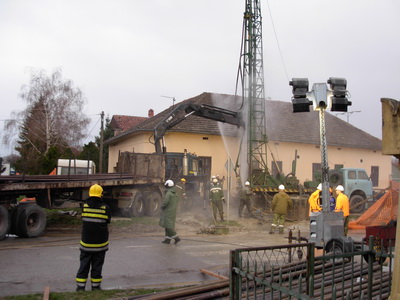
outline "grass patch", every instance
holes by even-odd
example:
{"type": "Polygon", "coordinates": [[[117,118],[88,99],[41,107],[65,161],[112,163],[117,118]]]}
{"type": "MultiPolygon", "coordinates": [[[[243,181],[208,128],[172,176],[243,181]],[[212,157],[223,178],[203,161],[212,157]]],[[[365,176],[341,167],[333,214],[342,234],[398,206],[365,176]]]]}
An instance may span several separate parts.
{"type": "Polygon", "coordinates": [[[58,225],[80,225],[82,222],[79,214],[82,210],[79,208],[71,208],[67,209],[45,209],[47,221],[47,226],[58,225]],[[78,213],[74,216],[73,216],[65,212],[73,212],[77,212],[78,213]]]}
{"type": "MultiPolygon", "coordinates": [[[[50,293],[50,299],[53,300],[93,300],[91,299],[102,300],[121,298],[131,296],[135,296],[151,294],[161,291],[154,289],[127,289],[123,290],[117,289],[112,290],[90,291],[76,292],[50,293]]],[[[31,295],[9,296],[1,299],[8,300],[39,300],[43,299],[43,294],[29,294],[31,295]]]]}
{"type": "Polygon", "coordinates": [[[227,226],[238,227],[242,227],[242,225],[235,221],[231,220],[227,221],[227,226]]]}

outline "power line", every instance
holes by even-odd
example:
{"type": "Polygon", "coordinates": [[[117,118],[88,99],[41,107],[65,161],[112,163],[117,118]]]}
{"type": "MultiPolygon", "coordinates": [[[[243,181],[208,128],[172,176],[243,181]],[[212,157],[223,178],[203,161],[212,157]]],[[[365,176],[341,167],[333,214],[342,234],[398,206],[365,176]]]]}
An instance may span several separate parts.
{"type": "Polygon", "coordinates": [[[278,48],[278,49],[281,59],[284,69],[287,79],[287,81],[290,81],[286,67],[283,57],[283,56],[280,45],[277,34],[274,23],[271,10],[269,5],[269,1],[268,0],[266,1],[267,3],[268,9],[272,25],[273,30],[275,37],[278,48]]]}

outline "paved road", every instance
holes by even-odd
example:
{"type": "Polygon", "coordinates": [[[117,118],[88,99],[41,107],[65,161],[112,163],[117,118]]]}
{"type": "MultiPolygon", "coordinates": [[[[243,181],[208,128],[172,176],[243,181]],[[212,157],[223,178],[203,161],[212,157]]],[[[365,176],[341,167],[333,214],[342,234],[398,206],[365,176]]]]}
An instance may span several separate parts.
{"type": "MultiPolygon", "coordinates": [[[[170,285],[181,285],[216,280],[216,278],[203,274],[199,270],[204,269],[227,276],[227,267],[229,263],[229,250],[243,247],[287,244],[287,240],[281,235],[270,236],[265,230],[260,232],[240,233],[224,235],[208,235],[182,236],[182,241],[176,245],[166,245],[161,243],[162,236],[133,237],[128,235],[112,237],[110,249],[107,253],[103,273],[103,288],[107,289],[120,288],[131,288],[170,285]]],[[[53,237],[45,236],[34,239],[7,238],[0,242],[0,296],[42,293],[45,286],[50,286],[51,292],[62,292],[75,290],[75,277],[79,264],[79,235],[65,237],[53,237]]]]}

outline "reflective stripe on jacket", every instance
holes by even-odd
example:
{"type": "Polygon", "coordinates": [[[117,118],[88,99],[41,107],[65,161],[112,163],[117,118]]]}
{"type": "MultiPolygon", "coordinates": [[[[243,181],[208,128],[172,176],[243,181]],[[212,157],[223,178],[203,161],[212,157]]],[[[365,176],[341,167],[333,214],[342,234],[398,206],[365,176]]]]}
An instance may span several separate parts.
{"type": "Polygon", "coordinates": [[[111,209],[107,205],[103,203],[102,199],[97,197],[90,197],[83,206],[82,217],[83,224],[82,225],[82,232],[80,244],[80,249],[84,251],[91,252],[107,251],[109,243],[108,223],[110,223],[111,219],[111,209]]]}

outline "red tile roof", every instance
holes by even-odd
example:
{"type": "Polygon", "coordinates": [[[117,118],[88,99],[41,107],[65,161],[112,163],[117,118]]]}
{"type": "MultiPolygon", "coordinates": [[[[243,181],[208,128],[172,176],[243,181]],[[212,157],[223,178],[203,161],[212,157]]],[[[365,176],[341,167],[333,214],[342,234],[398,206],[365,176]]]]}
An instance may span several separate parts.
{"type": "Polygon", "coordinates": [[[113,115],[110,125],[114,130],[115,131],[115,135],[117,135],[136,126],[147,119],[149,118],[147,117],[132,116],[122,115],[113,115]]]}

